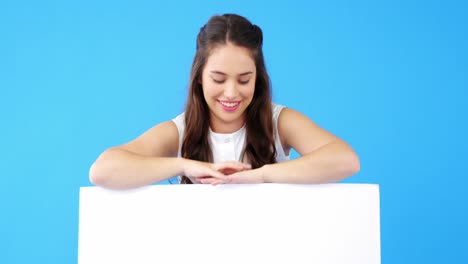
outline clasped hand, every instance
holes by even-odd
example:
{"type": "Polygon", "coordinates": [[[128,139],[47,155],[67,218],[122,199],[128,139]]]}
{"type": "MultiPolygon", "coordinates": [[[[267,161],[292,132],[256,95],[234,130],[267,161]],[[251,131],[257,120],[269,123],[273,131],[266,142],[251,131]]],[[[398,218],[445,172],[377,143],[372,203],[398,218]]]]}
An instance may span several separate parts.
{"type": "Polygon", "coordinates": [[[260,183],[264,182],[263,177],[259,169],[252,169],[250,164],[243,163],[234,161],[217,163],[213,163],[190,160],[185,169],[184,173],[193,183],[210,184],[214,185],[232,183],[260,183]]]}

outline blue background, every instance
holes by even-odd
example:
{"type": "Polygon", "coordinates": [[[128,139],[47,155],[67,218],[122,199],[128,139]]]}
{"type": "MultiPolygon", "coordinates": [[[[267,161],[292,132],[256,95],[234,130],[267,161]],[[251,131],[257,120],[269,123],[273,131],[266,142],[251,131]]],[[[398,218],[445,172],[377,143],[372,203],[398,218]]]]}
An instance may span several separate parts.
{"type": "Polygon", "coordinates": [[[191,2],[169,1],[2,1],[0,5],[0,174],[0,263],[77,263],[79,186],[89,186],[88,167],[105,148],[127,142],[155,124],[173,118],[183,110],[190,67],[194,53],[196,33],[211,15],[232,12],[242,14],[261,26],[264,32],[264,50],[273,85],[275,101],[303,112],[320,125],[349,142],[361,157],[362,170],[346,182],[381,184],[381,202],[382,263],[468,263],[466,171],[468,145],[467,141],[468,7],[463,1],[343,1],[305,2],[240,1],[226,2],[201,0],[191,2]]]}

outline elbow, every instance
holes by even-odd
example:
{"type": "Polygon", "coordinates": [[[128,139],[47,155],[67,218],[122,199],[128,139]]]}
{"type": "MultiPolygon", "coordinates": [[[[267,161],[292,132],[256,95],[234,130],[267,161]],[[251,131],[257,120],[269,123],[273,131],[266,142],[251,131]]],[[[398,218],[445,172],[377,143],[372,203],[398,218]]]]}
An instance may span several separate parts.
{"type": "Polygon", "coordinates": [[[360,170],[360,162],[359,158],[356,153],[352,152],[350,155],[350,157],[348,159],[347,165],[347,169],[349,176],[351,176],[358,173],[360,170]]]}
{"type": "Polygon", "coordinates": [[[98,160],[91,165],[91,166],[89,170],[89,181],[93,184],[97,186],[101,186],[105,182],[105,178],[101,172],[100,174],[99,168],[99,164],[97,164],[98,160]]]}
{"type": "Polygon", "coordinates": [[[93,184],[97,186],[104,187],[111,187],[108,185],[112,184],[114,175],[116,172],[115,164],[111,161],[115,159],[114,148],[110,148],[101,153],[95,161],[89,168],[89,181],[93,184]]]}
{"type": "Polygon", "coordinates": [[[105,160],[104,160],[100,157],[92,164],[89,170],[89,181],[94,185],[103,187],[107,186],[111,177],[111,172],[110,172],[105,160]]]}

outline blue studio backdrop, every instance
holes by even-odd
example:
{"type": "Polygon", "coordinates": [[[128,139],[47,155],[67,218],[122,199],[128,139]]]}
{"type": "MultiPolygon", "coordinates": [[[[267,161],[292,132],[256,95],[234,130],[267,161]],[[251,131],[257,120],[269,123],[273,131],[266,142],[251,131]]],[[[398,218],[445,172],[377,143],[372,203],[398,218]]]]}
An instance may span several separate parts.
{"type": "Polygon", "coordinates": [[[190,68],[195,49],[195,38],[200,28],[212,14],[239,13],[263,28],[265,58],[273,85],[274,101],[301,111],[321,126],[349,142],[361,157],[361,172],[345,181],[355,183],[379,183],[381,190],[381,217],[382,263],[468,263],[467,192],[467,144],[468,6],[464,1],[443,0],[435,1],[286,1],[153,1],[25,1],[1,0],[0,5],[0,145],[0,263],[77,263],[79,186],[90,186],[87,169],[105,148],[129,141],[159,122],[171,119],[184,110],[190,68]]]}

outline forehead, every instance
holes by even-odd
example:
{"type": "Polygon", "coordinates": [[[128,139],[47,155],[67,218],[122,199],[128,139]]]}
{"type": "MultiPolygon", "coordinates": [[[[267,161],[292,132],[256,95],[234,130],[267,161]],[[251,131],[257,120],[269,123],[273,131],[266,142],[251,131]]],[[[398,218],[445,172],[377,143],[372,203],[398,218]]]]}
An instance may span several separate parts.
{"type": "Polygon", "coordinates": [[[227,74],[237,74],[245,72],[250,71],[254,72],[256,67],[250,49],[238,46],[228,43],[228,44],[219,46],[213,49],[207,60],[205,67],[205,71],[221,71],[227,74]]]}

